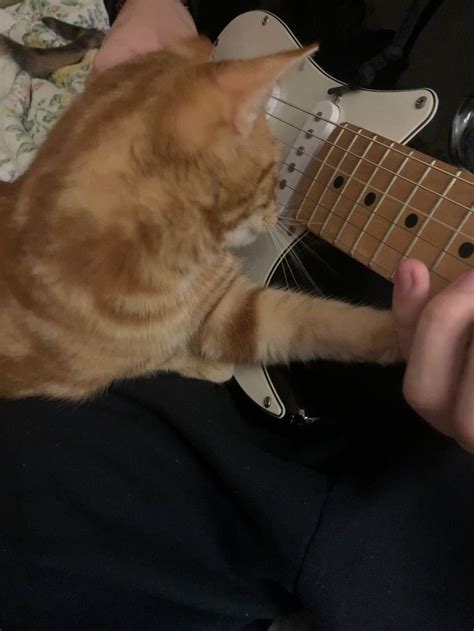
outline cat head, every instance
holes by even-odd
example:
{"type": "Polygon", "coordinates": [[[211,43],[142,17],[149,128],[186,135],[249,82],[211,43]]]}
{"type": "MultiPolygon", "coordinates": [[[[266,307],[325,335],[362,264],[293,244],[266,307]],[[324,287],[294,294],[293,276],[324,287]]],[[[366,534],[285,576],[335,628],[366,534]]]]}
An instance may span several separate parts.
{"type": "Polygon", "coordinates": [[[225,246],[237,247],[249,244],[260,234],[273,228],[278,218],[278,209],[276,201],[276,189],[280,155],[279,146],[272,134],[265,115],[265,106],[273,86],[290,69],[317,49],[316,45],[253,59],[210,63],[211,46],[207,39],[199,38],[181,43],[174,49],[187,67],[173,85],[173,89],[163,95],[159,136],[177,149],[183,159],[193,157],[189,171],[189,178],[183,189],[188,185],[191,199],[192,189],[199,190],[200,201],[209,200],[205,205],[209,228],[225,246]]]}
{"type": "Polygon", "coordinates": [[[271,87],[292,67],[318,48],[314,46],[248,60],[210,62],[213,48],[208,40],[197,38],[179,43],[170,49],[145,55],[107,70],[91,79],[49,134],[25,177],[17,217],[18,225],[28,221],[28,215],[54,250],[85,252],[76,258],[84,257],[98,245],[102,252],[113,251],[115,261],[131,261],[131,253],[152,254],[155,270],[157,259],[176,266],[194,265],[197,259],[221,248],[245,245],[275,225],[278,215],[276,196],[279,150],[266,119],[265,107],[271,87]]]}

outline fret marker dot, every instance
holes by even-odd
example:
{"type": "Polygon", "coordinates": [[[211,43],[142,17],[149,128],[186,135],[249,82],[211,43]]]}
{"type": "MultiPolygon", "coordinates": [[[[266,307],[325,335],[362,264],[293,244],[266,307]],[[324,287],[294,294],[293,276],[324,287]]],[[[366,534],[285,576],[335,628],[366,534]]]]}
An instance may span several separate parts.
{"type": "Polygon", "coordinates": [[[474,244],[470,242],[465,242],[459,247],[458,252],[459,256],[464,259],[470,258],[474,253],[474,244]]]}
{"type": "Polygon", "coordinates": [[[288,170],[289,172],[293,172],[295,170],[296,166],[294,162],[288,165],[288,170]]]}
{"type": "Polygon", "coordinates": [[[376,198],[376,194],[374,192],[370,192],[365,196],[364,201],[365,205],[368,206],[372,205],[374,202],[376,198]]]}
{"type": "Polygon", "coordinates": [[[334,179],[333,184],[334,188],[338,189],[341,188],[344,182],[344,178],[343,177],[339,175],[334,179]]]}
{"type": "Polygon", "coordinates": [[[281,179],[279,183],[279,187],[281,190],[285,189],[287,183],[286,179],[281,179]]]}
{"type": "Polygon", "coordinates": [[[414,213],[410,213],[405,219],[405,226],[409,228],[415,227],[418,222],[418,216],[414,213]]]}

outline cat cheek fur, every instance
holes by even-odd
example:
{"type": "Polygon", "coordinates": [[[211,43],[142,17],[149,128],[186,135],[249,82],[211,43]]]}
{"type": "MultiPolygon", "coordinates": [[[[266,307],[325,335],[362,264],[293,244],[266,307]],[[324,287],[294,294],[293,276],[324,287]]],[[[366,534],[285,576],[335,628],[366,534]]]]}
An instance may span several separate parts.
{"type": "Polygon", "coordinates": [[[252,243],[262,234],[270,231],[276,225],[276,219],[263,217],[258,215],[256,216],[252,216],[242,222],[233,230],[227,234],[224,240],[224,247],[234,248],[238,248],[246,246],[252,243]]]}
{"type": "Polygon", "coordinates": [[[233,248],[241,248],[254,242],[262,230],[258,230],[257,223],[255,219],[252,217],[242,223],[229,233],[226,236],[224,242],[224,247],[233,248]]]}

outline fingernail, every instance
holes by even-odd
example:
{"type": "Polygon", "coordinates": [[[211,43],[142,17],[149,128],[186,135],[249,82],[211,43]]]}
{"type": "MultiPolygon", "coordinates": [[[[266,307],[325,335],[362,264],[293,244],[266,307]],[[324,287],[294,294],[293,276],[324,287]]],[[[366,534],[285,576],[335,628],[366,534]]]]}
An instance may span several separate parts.
{"type": "Polygon", "coordinates": [[[456,280],[454,284],[456,288],[462,291],[469,292],[474,292],[474,271],[470,271],[463,274],[456,280]]]}

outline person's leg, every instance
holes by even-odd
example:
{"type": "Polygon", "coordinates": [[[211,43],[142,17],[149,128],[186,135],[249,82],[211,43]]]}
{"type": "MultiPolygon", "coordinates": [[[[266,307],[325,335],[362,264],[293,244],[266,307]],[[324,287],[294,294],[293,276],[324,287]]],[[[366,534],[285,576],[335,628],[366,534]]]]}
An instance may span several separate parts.
{"type": "Polygon", "coordinates": [[[290,593],[326,492],[325,480],[303,465],[297,465],[299,446],[241,419],[226,389],[207,383],[169,376],[125,384],[98,400],[78,406],[35,400],[0,403],[0,627],[9,631],[68,631],[73,629],[163,631],[255,629],[268,627],[268,621],[295,606],[290,593]]]}
{"type": "Polygon", "coordinates": [[[312,611],[312,630],[317,631],[458,631],[474,628],[474,457],[464,452],[452,442],[435,434],[427,427],[409,418],[390,422],[380,416],[379,423],[363,425],[347,456],[346,465],[334,483],[309,549],[298,584],[297,594],[312,611]]]}

